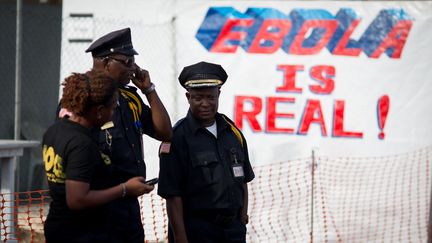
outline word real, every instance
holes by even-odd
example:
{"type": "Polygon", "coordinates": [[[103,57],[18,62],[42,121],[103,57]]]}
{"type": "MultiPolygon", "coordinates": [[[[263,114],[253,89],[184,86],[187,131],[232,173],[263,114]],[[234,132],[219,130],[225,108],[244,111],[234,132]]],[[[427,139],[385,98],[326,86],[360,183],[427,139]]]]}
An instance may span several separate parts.
{"type": "MultiPolygon", "coordinates": [[[[283,104],[297,105],[295,96],[274,96],[262,97],[246,95],[236,95],[234,102],[234,122],[240,129],[244,129],[244,123],[248,123],[251,130],[255,133],[262,133],[308,135],[311,125],[317,126],[320,130],[323,137],[332,136],[332,137],[363,138],[363,131],[351,131],[346,127],[345,120],[345,113],[346,101],[342,99],[337,99],[333,101],[332,113],[326,115],[331,116],[331,125],[326,124],[325,113],[321,102],[322,96],[317,96],[317,99],[310,98],[305,101],[303,111],[298,122],[298,126],[294,127],[277,125],[277,120],[285,119],[294,120],[298,119],[293,111],[288,110],[282,111],[277,107],[283,104]],[[259,118],[263,114],[265,121],[261,123],[259,118]]],[[[335,83],[336,67],[327,65],[317,65],[310,68],[309,74],[311,79],[317,83],[309,85],[309,91],[314,94],[319,95],[331,95],[335,88],[335,83]]],[[[282,64],[277,66],[277,70],[283,72],[283,80],[282,85],[276,86],[276,92],[280,93],[301,94],[304,90],[297,85],[296,74],[297,73],[306,69],[303,65],[286,65],[282,64]]],[[[385,139],[384,128],[390,105],[390,100],[388,95],[382,95],[377,102],[377,113],[378,125],[380,130],[379,139],[385,139]]]]}
{"type": "Polygon", "coordinates": [[[351,56],[359,56],[362,51],[368,58],[379,58],[384,54],[391,58],[396,59],[400,58],[412,25],[412,18],[402,9],[382,9],[357,40],[350,38],[363,19],[357,15],[355,11],[349,8],[341,8],[335,16],[324,9],[294,9],[288,15],[274,8],[248,8],[244,14],[231,7],[210,7],[195,37],[209,52],[222,53],[235,53],[240,46],[247,53],[271,54],[281,49],[288,54],[297,55],[312,55],[320,53],[325,47],[332,55],[351,56]]]}

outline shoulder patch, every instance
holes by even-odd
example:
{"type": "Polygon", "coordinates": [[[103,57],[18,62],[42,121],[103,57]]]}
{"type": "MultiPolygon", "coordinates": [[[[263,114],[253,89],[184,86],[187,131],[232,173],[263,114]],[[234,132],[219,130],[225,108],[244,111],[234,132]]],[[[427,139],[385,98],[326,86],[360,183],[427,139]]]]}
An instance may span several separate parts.
{"type": "Polygon", "coordinates": [[[171,143],[169,142],[162,142],[159,149],[159,154],[165,153],[166,154],[170,153],[170,149],[171,143]]]}

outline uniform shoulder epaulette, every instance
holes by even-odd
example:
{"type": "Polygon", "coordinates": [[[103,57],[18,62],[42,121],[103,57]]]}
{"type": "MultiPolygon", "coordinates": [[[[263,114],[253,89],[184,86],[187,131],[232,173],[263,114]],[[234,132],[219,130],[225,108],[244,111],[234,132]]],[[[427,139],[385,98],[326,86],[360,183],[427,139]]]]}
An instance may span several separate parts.
{"type": "Polygon", "coordinates": [[[143,105],[142,101],[140,97],[136,91],[136,88],[129,86],[124,86],[119,89],[119,93],[125,98],[128,104],[128,110],[129,108],[132,113],[133,117],[133,122],[136,127],[141,130],[142,128],[142,124],[140,118],[142,114],[143,110],[143,105]]]}
{"type": "Polygon", "coordinates": [[[227,122],[231,129],[234,134],[235,134],[242,146],[244,145],[243,138],[241,131],[236,127],[233,121],[229,119],[226,115],[222,114],[221,113],[222,118],[227,122]]]}
{"type": "Polygon", "coordinates": [[[225,114],[219,113],[224,119],[226,121],[229,123],[234,125],[235,127],[234,123],[235,125],[234,121],[233,121],[227,116],[225,114]]]}

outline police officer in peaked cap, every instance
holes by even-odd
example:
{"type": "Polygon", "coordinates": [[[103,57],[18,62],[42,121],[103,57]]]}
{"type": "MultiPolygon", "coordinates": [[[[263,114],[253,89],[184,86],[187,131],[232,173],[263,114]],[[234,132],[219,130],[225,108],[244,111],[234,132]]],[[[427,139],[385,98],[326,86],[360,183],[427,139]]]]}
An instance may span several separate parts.
{"type": "MultiPolygon", "coordinates": [[[[142,176],[143,184],[146,177],[146,168],[143,155],[143,138],[144,134],[161,141],[170,141],[172,134],[172,129],[169,116],[162,102],[159,97],[147,71],[136,64],[134,56],[139,54],[133,47],[130,28],[124,28],[107,34],[94,41],[86,51],[92,53],[93,63],[92,70],[102,71],[117,82],[120,93],[118,103],[111,122],[104,125],[97,135],[100,151],[108,157],[112,164],[112,171],[111,180],[114,185],[136,176],[142,176]],[[142,96],[146,97],[148,105],[143,103],[142,96]],[[130,81],[137,87],[129,86],[130,81]]],[[[144,232],[141,220],[140,207],[137,197],[129,196],[126,192],[121,199],[114,201],[112,205],[109,233],[111,242],[144,242],[144,232]]],[[[154,185],[146,185],[146,193],[152,192],[154,185]]],[[[71,113],[62,109],[59,114],[73,116],[71,113]]]]}
{"type": "Polygon", "coordinates": [[[221,65],[205,62],[200,62],[183,68],[179,76],[180,85],[186,89],[186,95],[189,105],[188,114],[174,125],[172,140],[162,142],[159,149],[160,163],[158,194],[166,199],[169,222],[169,240],[176,243],[187,242],[191,243],[212,242],[216,243],[225,242],[246,242],[246,225],[248,221],[248,191],[247,184],[255,177],[249,158],[246,140],[242,133],[228,117],[218,112],[219,97],[221,87],[226,81],[228,76],[221,65]]]}

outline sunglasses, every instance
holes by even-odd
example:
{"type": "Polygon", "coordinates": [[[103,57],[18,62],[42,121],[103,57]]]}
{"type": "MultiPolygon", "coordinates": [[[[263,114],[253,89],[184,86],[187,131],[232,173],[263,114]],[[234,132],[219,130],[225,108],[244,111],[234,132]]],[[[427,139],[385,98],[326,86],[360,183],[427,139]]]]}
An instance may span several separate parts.
{"type": "Polygon", "coordinates": [[[134,59],[122,59],[111,57],[106,57],[106,58],[114,60],[122,64],[127,67],[131,67],[133,66],[135,62],[134,59]]]}

